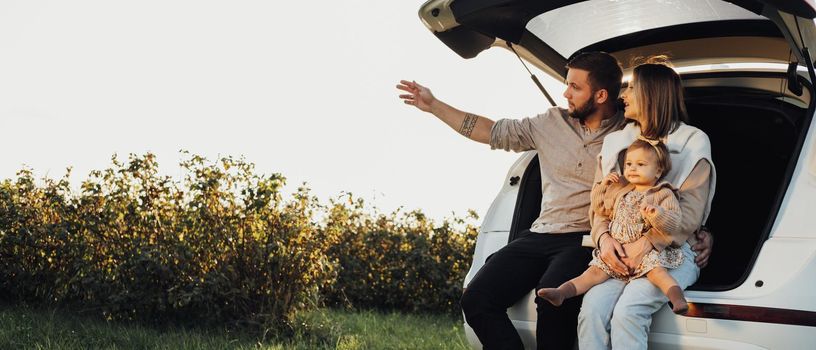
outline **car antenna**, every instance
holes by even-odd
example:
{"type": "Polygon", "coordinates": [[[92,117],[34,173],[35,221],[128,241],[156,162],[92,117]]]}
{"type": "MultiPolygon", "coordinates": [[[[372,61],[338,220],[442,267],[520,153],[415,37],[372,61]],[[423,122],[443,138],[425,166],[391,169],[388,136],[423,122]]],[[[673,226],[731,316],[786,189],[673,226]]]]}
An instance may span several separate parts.
{"type": "Polygon", "coordinates": [[[513,51],[527,71],[530,73],[531,78],[539,89],[544,95],[552,106],[555,107],[556,103],[543,86],[540,82],[538,78],[533,74],[509,41],[505,42],[512,52],[513,51]]]}

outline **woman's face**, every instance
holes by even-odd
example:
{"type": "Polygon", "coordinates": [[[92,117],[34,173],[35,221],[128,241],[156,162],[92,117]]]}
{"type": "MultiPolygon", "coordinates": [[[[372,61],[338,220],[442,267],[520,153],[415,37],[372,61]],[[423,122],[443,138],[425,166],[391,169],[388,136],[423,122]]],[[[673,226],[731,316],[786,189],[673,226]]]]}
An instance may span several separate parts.
{"type": "Polygon", "coordinates": [[[640,111],[634,86],[636,82],[633,77],[629,82],[626,88],[622,90],[621,97],[624,103],[624,116],[628,119],[636,121],[642,125],[642,117],[639,115],[640,111]]]}

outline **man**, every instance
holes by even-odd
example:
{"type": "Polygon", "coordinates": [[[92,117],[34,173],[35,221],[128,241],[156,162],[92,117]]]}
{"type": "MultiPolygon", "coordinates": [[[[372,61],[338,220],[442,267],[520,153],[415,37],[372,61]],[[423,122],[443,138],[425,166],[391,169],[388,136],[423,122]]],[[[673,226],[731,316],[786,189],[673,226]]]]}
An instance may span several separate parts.
{"type": "MultiPolygon", "coordinates": [[[[467,287],[461,301],[466,320],[486,349],[522,349],[523,345],[505,310],[532,290],[544,287],[556,287],[581,273],[590,259],[591,251],[582,246],[582,238],[591,230],[588,216],[591,185],[594,179],[597,159],[605,135],[623,126],[623,116],[617,112],[616,103],[621,86],[622,72],[617,60],[606,53],[595,52],[578,55],[567,64],[566,89],[563,96],[568,100],[569,109],[555,107],[535,117],[520,120],[504,119],[496,121],[459,110],[435,98],[429,89],[414,82],[403,81],[396,87],[409,93],[400,95],[405,103],[431,113],[464,136],[497,149],[520,151],[536,150],[539,158],[542,183],[541,213],[530,228],[519,233],[514,241],[491,255],[467,287]]],[[[576,334],[577,316],[582,298],[573,298],[557,308],[540,298],[536,298],[538,316],[536,334],[538,348],[573,349],[576,334]]],[[[707,264],[708,248],[698,256],[698,264],[707,264]]],[[[617,257],[607,263],[626,268],[617,257]]],[[[708,235],[699,240],[710,249],[708,235]]]]}

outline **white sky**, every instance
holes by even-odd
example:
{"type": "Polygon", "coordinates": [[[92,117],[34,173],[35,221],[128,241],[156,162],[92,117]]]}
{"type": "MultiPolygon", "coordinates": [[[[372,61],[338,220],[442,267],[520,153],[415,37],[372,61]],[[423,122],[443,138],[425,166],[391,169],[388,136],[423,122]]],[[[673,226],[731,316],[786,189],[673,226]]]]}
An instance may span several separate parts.
{"type": "MultiPolygon", "coordinates": [[[[245,156],[262,173],[280,172],[288,178],[287,193],[304,181],[322,201],[346,191],[361,196],[384,211],[419,208],[436,219],[473,208],[483,217],[518,154],[490,150],[487,146],[464,139],[435,118],[401,103],[395,85],[401,79],[414,79],[431,88],[437,97],[459,108],[493,118],[531,116],[549,107],[515,56],[501,49],[492,49],[471,60],[461,59],[425,29],[416,15],[422,1],[325,1],[315,2],[142,0],[138,1],[4,1],[0,2],[0,120],[2,124],[0,178],[12,178],[25,163],[39,176],[60,177],[67,166],[73,166],[72,182],[77,186],[91,170],[107,168],[114,152],[124,159],[130,153],[155,152],[165,174],[177,175],[180,148],[214,159],[220,155],[245,156]]],[[[562,85],[543,74],[538,74],[561,104],[562,85]]]]}

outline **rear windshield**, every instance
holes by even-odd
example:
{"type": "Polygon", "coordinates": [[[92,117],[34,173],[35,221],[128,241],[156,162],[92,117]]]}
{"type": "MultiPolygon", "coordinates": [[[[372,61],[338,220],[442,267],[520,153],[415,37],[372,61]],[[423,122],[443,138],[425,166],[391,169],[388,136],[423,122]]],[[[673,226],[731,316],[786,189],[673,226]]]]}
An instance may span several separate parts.
{"type": "Polygon", "coordinates": [[[670,26],[694,23],[733,20],[760,20],[765,18],[735,5],[718,0],[590,0],[562,7],[539,15],[528,22],[526,29],[537,36],[564,57],[569,57],[577,51],[592,44],[631,33],[670,26]]]}

